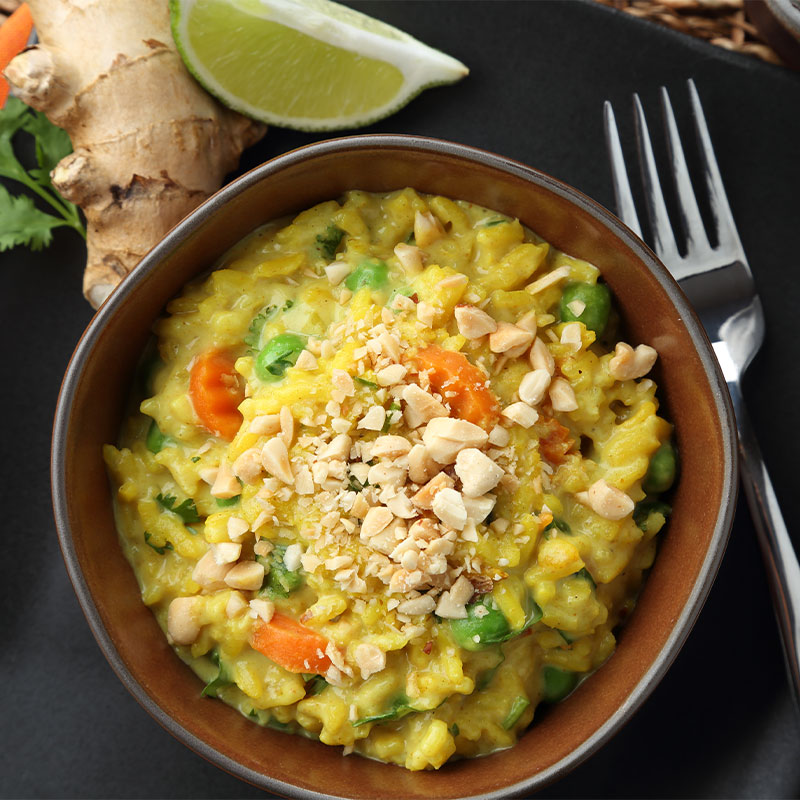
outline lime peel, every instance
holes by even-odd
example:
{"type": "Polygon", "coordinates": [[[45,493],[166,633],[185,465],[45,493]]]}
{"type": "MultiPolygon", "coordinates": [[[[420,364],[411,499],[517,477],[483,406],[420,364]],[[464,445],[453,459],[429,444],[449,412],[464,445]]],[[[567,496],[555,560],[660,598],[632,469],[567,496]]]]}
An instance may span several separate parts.
{"type": "Polygon", "coordinates": [[[187,67],[204,87],[226,105],[246,115],[277,126],[313,131],[321,131],[364,126],[395,112],[428,87],[455,82],[469,73],[463,63],[422,43],[397,28],[328,0],[170,0],[173,37],[187,67]]]}

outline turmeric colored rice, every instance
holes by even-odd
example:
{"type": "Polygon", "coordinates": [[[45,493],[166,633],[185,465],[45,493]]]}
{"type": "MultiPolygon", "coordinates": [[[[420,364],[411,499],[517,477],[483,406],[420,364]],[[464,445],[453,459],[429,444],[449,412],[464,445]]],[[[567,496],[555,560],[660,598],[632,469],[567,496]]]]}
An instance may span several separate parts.
{"type": "Polygon", "coordinates": [[[479,756],[512,746],[545,705],[558,701],[613,654],[616,630],[631,611],[670,508],[662,499],[676,477],[671,425],[657,414],[656,384],[646,376],[658,357],[653,347],[622,342],[619,313],[596,267],[558,251],[514,220],[475,205],[405,189],[382,195],[354,191],[260,230],[235,247],[209,275],[186,286],[154,328],[156,347],[143,360],[139,394],[116,445],[103,450],[115,489],[115,508],[122,547],[137,576],[143,598],[178,654],[206,684],[203,694],[229,704],[254,721],[414,770],[437,769],[451,758],[479,756]]]}

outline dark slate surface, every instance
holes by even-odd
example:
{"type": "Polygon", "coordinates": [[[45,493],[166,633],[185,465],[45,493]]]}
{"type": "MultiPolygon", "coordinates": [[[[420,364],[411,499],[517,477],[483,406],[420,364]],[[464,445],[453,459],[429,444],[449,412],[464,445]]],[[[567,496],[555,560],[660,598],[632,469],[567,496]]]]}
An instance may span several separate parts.
{"type": "MultiPolygon", "coordinates": [[[[795,410],[800,404],[797,321],[800,304],[797,189],[800,184],[800,75],[725,52],[609,10],[581,2],[359,2],[356,7],[396,25],[468,63],[472,75],[457,86],[426,92],[400,113],[366,130],[430,135],[479,146],[522,161],[566,181],[607,206],[613,206],[601,124],[602,100],[615,102],[625,135],[632,136],[626,112],[631,92],[639,90],[654,115],[659,85],[668,86],[685,123],[684,79],[694,76],[702,97],[731,202],[765,307],[767,339],[747,381],[747,399],[791,530],[800,512],[793,465],[798,438],[795,410]]],[[[51,422],[61,378],[71,352],[92,313],[79,294],[83,249],[75,234],[61,230],[49,251],[36,254],[18,250],[1,254],[0,322],[4,341],[2,479],[4,519],[0,582],[4,613],[0,682],[3,687],[0,759],[0,793],[4,797],[173,798],[256,797],[262,794],[200,759],[154,723],[121,685],[103,658],[83,618],[62,564],[50,508],[48,465],[51,422]]],[[[761,561],[746,508],[740,500],[731,541],[714,588],[694,630],[669,673],[628,726],[591,759],[540,794],[544,797],[792,798],[800,796],[800,727],[791,703],[761,561]]],[[[245,169],[287,150],[324,137],[274,130],[242,159],[245,169]]]]}

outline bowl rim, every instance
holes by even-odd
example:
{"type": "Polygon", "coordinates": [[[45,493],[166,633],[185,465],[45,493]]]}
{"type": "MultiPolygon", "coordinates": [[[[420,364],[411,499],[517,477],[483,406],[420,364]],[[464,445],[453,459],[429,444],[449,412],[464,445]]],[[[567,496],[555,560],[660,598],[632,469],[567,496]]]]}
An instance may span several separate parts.
{"type": "Polygon", "coordinates": [[[108,320],[163,259],[175,251],[222,206],[254,185],[287,168],[316,157],[355,150],[380,149],[413,149],[435,156],[449,156],[487,166],[538,185],[581,208],[607,228],[653,273],[692,336],[710,388],[723,436],[721,449],[724,461],[722,499],[707,550],[688,600],[658,655],[627,698],[603,725],[564,758],[518,783],[481,795],[464,795],[464,800],[495,800],[534,791],[566,774],[594,753],[627,722],[660,682],[685,642],[705,602],[722,559],[733,522],[737,489],[737,442],[733,411],[727,386],[703,326],[670,273],[641,239],[604,207],[576,189],[543,172],[512,159],[480,148],[435,138],[403,134],[366,134],[330,139],[302,146],[262,163],[220,189],[175,226],[148,253],[99,308],[79,340],[65,372],[56,406],[51,451],[51,485],[54,514],[60,547],[73,588],[94,637],[116,675],[137,701],[162,727],[197,754],[245,782],[290,798],[325,800],[333,796],[304,789],[250,769],[215,749],[168,715],[132,676],[104,625],[78,560],[69,521],[65,481],[66,444],[73,403],[85,366],[108,320]]]}

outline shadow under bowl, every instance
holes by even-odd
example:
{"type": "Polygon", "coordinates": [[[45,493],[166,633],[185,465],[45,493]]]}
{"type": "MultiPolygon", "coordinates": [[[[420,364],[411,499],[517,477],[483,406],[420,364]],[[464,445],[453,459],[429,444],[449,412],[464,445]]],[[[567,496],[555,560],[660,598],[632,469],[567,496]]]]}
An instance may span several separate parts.
{"type": "Polygon", "coordinates": [[[570,770],[602,745],[627,721],[661,679],[687,637],[715,577],[731,527],[736,495],[735,431],[727,390],[703,329],[675,283],[648,248],[610,213],[573,189],[544,174],[508,159],[461,145],[418,137],[372,135],[333,140],[301,148],[260,166],[220,191],[168,233],[103,305],[81,339],[68,368],[57,408],[52,455],[52,483],[56,522],[67,569],[93,633],[118,677],[152,716],[187,746],[227,771],[266,790],[296,798],[490,798],[527,795],[570,770]],[[407,187],[469,201],[517,218],[560,250],[596,264],[613,292],[631,341],[653,344],[660,354],[655,373],[664,415],[674,423],[683,476],[674,492],[672,517],[661,538],[658,557],[612,658],[565,700],[537,719],[515,747],[483,758],[453,762],[436,772],[412,772],[355,756],[343,759],[340,749],[257,726],[226,705],[200,696],[201,681],[175,656],[150,611],[142,603],[136,581],[118,543],[102,445],[117,440],[137,361],[164,306],[188,281],[209,268],[228,249],[260,225],[342,195],[346,190],[387,191],[407,187]]]}

